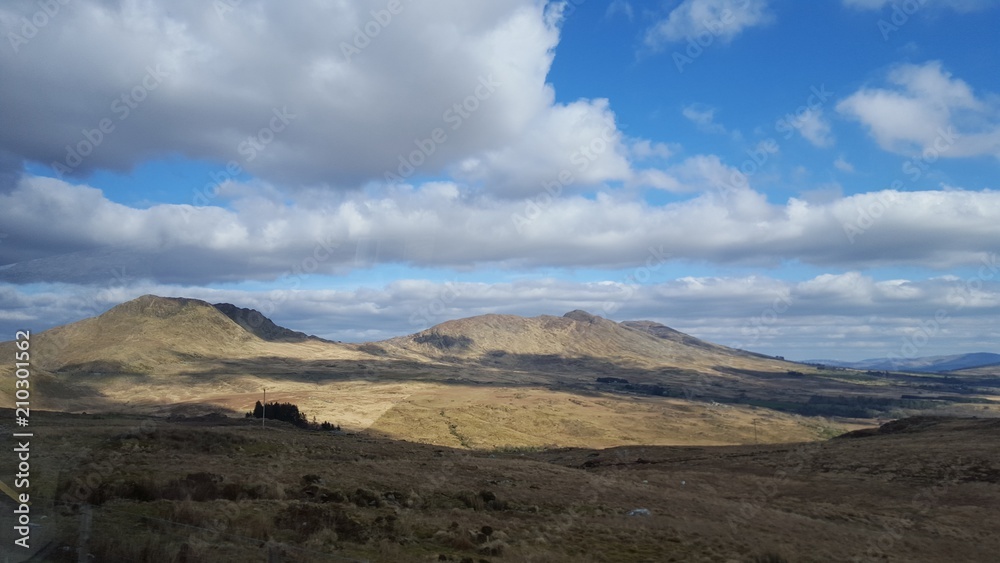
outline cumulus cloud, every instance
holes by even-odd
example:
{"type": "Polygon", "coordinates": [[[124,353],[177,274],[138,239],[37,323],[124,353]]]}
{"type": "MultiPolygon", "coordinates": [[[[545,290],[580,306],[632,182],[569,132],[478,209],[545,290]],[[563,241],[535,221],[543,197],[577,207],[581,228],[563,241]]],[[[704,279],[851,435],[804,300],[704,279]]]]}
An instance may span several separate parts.
{"type": "Polygon", "coordinates": [[[652,247],[676,259],[691,259],[723,264],[775,265],[787,260],[846,267],[905,265],[944,268],[973,264],[1000,246],[1000,193],[992,191],[873,192],[815,203],[793,198],[779,205],[750,188],[719,189],[711,184],[724,181],[731,169],[713,156],[696,156],[667,171],[679,189],[702,190],[694,199],[657,206],[601,194],[594,198],[573,195],[517,200],[465,195],[449,182],[391,188],[390,192],[327,197],[321,193],[293,202],[256,197],[231,200],[226,207],[162,204],[140,209],[111,202],[98,190],[49,178],[25,177],[10,195],[0,195],[0,221],[9,236],[0,247],[0,280],[19,283],[52,281],[102,283],[116,271],[167,283],[200,283],[341,273],[381,263],[464,269],[489,268],[621,268],[645,262],[652,247]]]}
{"type": "MultiPolygon", "coordinates": [[[[0,123],[0,153],[48,165],[56,162],[69,177],[81,178],[94,169],[128,170],[151,157],[175,155],[221,163],[235,162],[252,175],[287,186],[357,187],[369,181],[385,181],[387,173],[435,175],[454,167],[500,191],[540,182],[538,169],[522,170],[520,158],[530,156],[538,167],[566,165],[577,147],[590,143],[599,127],[616,128],[606,102],[585,100],[557,105],[546,78],[559,37],[560,7],[530,0],[500,0],[479,6],[456,0],[432,3],[404,2],[394,15],[383,0],[351,2],[305,2],[286,6],[260,0],[246,0],[224,11],[220,2],[112,2],[79,0],[61,10],[37,35],[0,58],[0,123]]],[[[615,146],[599,155],[579,180],[586,183],[623,175],[622,147],[615,146]]],[[[0,6],[4,35],[19,32],[20,20],[38,10],[34,2],[20,1],[0,6]]]]}
{"type": "Polygon", "coordinates": [[[668,14],[666,18],[658,22],[647,30],[644,40],[647,47],[656,50],[662,49],[669,43],[686,41],[707,34],[716,38],[723,43],[728,43],[747,29],[772,22],[773,17],[768,8],[769,0],[685,0],[668,14]]]}
{"type": "Polygon", "coordinates": [[[629,147],[630,156],[632,160],[644,160],[654,158],[667,159],[674,155],[680,148],[676,145],[670,145],[658,142],[652,142],[646,139],[633,140],[629,147]]]}
{"type": "Polygon", "coordinates": [[[799,133],[802,137],[815,146],[823,148],[832,146],[834,142],[829,122],[825,119],[822,109],[814,110],[812,109],[802,114],[798,115],[794,121],[790,123],[799,133]]]}
{"type": "Polygon", "coordinates": [[[855,167],[848,161],[842,156],[836,159],[833,164],[836,169],[842,172],[847,173],[852,173],[855,171],[855,167]]]}
{"type": "Polygon", "coordinates": [[[605,17],[610,18],[620,14],[624,16],[630,23],[634,18],[634,9],[630,2],[626,0],[613,0],[608,6],[605,12],[605,17]]]}
{"type": "Polygon", "coordinates": [[[728,191],[734,185],[734,178],[741,178],[742,174],[737,169],[726,165],[717,155],[694,155],[671,167],[666,172],[677,181],[675,185],[670,191],[704,192],[717,191],[728,191]]]}
{"type": "Polygon", "coordinates": [[[956,158],[988,155],[1000,158],[1000,106],[995,95],[977,96],[970,85],[945,70],[939,61],[932,61],[921,65],[909,64],[901,65],[888,72],[888,88],[862,88],[836,105],[838,112],[862,123],[884,150],[906,155],[915,155],[927,151],[937,157],[956,158]]]}
{"type": "Polygon", "coordinates": [[[632,171],[628,156],[629,148],[624,142],[605,99],[589,102],[575,102],[571,104],[554,106],[538,123],[528,128],[520,138],[509,143],[503,148],[487,151],[468,157],[451,170],[455,177],[469,183],[489,186],[496,192],[515,197],[523,197],[536,194],[543,190],[546,183],[558,182],[565,186],[594,186],[604,182],[627,179],[632,171]]]}
{"type": "Polygon", "coordinates": [[[723,125],[715,121],[715,108],[708,107],[698,104],[694,104],[682,108],[682,115],[697,126],[703,132],[724,134],[728,132],[723,125]]]}

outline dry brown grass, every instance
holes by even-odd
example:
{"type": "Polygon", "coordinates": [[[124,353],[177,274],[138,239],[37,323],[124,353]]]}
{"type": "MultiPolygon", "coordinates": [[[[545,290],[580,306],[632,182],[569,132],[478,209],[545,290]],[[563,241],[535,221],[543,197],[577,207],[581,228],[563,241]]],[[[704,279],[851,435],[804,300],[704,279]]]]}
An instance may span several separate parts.
{"type": "MultiPolygon", "coordinates": [[[[604,450],[568,449],[498,453],[463,451],[352,434],[338,436],[277,427],[266,431],[234,421],[172,422],[162,419],[141,426],[136,418],[39,414],[36,438],[47,446],[33,460],[41,476],[61,472],[58,498],[74,490],[78,478],[105,492],[101,504],[94,508],[92,551],[105,561],[218,561],[263,560],[268,550],[280,550],[287,561],[329,560],[330,554],[379,561],[436,561],[441,554],[450,560],[631,562],[636,561],[751,561],[772,552],[794,562],[844,561],[870,554],[892,561],[990,561],[1000,546],[991,515],[1000,499],[1000,455],[994,445],[1000,429],[995,421],[919,421],[893,427],[893,432],[820,443],[716,447],[621,447],[604,450]],[[120,483],[142,477],[156,500],[133,499],[120,483]],[[178,499],[178,481],[215,484],[178,499]],[[650,516],[627,516],[633,508],[648,508],[650,516]],[[273,494],[251,493],[259,483],[268,485],[273,494]],[[226,499],[229,484],[245,494],[226,499]]],[[[67,507],[48,507],[40,493],[37,514],[59,524],[65,545],[75,546],[79,517],[67,507]]],[[[6,457],[0,471],[11,472],[6,457]]]]}

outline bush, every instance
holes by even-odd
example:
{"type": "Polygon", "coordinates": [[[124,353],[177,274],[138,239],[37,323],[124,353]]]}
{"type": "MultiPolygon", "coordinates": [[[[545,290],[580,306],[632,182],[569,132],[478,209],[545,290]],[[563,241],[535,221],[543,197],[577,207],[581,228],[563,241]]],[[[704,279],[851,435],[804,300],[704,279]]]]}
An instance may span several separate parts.
{"type": "Polygon", "coordinates": [[[260,401],[256,401],[254,411],[245,413],[245,418],[262,418],[266,415],[267,419],[284,421],[292,424],[300,428],[331,430],[340,430],[339,425],[334,425],[326,421],[321,424],[317,425],[314,418],[312,423],[309,422],[305,413],[300,411],[297,405],[290,403],[282,403],[274,402],[262,405],[260,401]]]}

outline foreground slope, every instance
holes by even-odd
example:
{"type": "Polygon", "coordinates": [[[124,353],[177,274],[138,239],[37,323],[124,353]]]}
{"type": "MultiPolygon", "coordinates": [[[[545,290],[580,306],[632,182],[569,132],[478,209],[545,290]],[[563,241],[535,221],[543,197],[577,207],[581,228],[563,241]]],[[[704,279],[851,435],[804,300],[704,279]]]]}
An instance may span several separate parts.
{"type": "MultiPolygon", "coordinates": [[[[43,525],[32,533],[40,547],[52,540],[52,553],[88,551],[96,561],[336,561],[344,558],[376,562],[471,561],[482,562],[754,562],[768,554],[795,563],[842,561],[993,562],[1000,549],[994,514],[1000,499],[1000,428],[996,420],[926,418],[892,423],[875,432],[813,443],[730,447],[637,447],[477,453],[351,434],[307,432],[276,424],[267,429],[241,419],[177,419],[45,414],[37,417],[36,438],[47,447],[32,452],[32,515],[43,525]],[[91,503],[90,538],[81,533],[81,516],[70,507],[75,503],[91,503]],[[50,498],[68,504],[52,508],[50,498]]],[[[11,432],[13,412],[1,412],[0,431],[11,432]]],[[[0,458],[0,472],[12,474],[14,458],[0,458]]],[[[12,511],[3,510],[0,523],[8,526],[12,511]]]]}

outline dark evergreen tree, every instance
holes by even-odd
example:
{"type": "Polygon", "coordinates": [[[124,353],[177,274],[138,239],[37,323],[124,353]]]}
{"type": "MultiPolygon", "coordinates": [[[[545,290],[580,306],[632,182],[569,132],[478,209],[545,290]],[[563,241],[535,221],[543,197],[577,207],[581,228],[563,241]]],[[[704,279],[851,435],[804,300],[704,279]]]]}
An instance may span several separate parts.
{"type": "Polygon", "coordinates": [[[297,405],[290,403],[281,403],[275,402],[264,404],[257,400],[253,412],[246,412],[246,418],[260,418],[265,415],[270,420],[281,420],[292,424],[301,428],[310,428],[314,429],[321,428],[325,430],[335,429],[340,430],[339,425],[335,426],[328,422],[318,425],[314,416],[310,425],[309,419],[305,413],[300,411],[297,405]]]}

